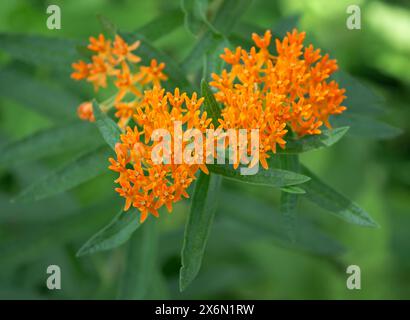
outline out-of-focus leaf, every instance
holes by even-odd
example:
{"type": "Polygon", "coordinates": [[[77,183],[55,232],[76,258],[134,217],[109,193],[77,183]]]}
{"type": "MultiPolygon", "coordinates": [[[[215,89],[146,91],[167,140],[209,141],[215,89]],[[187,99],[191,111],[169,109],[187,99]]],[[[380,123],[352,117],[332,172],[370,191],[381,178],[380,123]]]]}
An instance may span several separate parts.
{"type": "Polygon", "coordinates": [[[301,172],[312,178],[304,184],[299,186],[306,191],[305,197],[319,206],[329,211],[347,222],[361,226],[368,227],[377,227],[377,224],[366,211],[350,200],[336,191],[332,188],[324,183],[306,167],[301,166],[301,172]]]}
{"type": "Polygon", "coordinates": [[[223,226],[223,233],[231,235],[228,237],[238,239],[240,244],[243,238],[255,239],[258,237],[265,237],[273,239],[278,245],[322,255],[339,255],[345,250],[341,244],[327,235],[304,217],[298,217],[298,227],[296,231],[298,242],[290,242],[281,223],[282,221],[280,213],[275,210],[272,206],[268,205],[262,201],[255,199],[244,193],[239,194],[230,191],[224,190],[221,196],[220,206],[219,210],[221,213],[220,218],[229,218],[229,223],[223,226]],[[242,232],[242,236],[231,237],[237,233],[242,232]]]}
{"type": "Polygon", "coordinates": [[[79,58],[79,55],[76,48],[81,43],[73,40],[48,37],[31,35],[0,33],[0,49],[16,59],[31,64],[44,66],[50,68],[59,70],[68,74],[71,72],[71,64],[79,58]]]}
{"type": "MultiPolygon", "coordinates": [[[[285,233],[289,238],[291,242],[296,242],[296,233],[297,223],[296,219],[297,211],[297,206],[299,197],[298,194],[281,191],[280,206],[281,217],[283,221],[283,225],[285,230],[285,233]]],[[[295,172],[299,172],[299,160],[298,155],[285,155],[280,158],[281,160],[281,168],[287,170],[291,170],[295,172]]]]}
{"type": "Polygon", "coordinates": [[[120,137],[121,131],[116,123],[112,119],[108,117],[106,113],[102,112],[100,107],[97,102],[93,101],[93,111],[96,121],[97,126],[102,136],[109,146],[115,151],[115,146],[118,141],[120,137]]]}
{"type": "Polygon", "coordinates": [[[343,101],[343,105],[347,107],[345,113],[350,114],[379,115],[384,113],[383,105],[384,101],[383,97],[379,96],[372,90],[362,83],[362,82],[343,71],[338,71],[333,74],[331,78],[337,81],[340,87],[346,89],[346,93],[345,94],[347,98],[343,101]]]}
{"type": "Polygon", "coordinates": [[[101,201],[97,206],[88,207],[84,210],[78,213],[77,212],[58,219],[50,223],[41,222],[38,224],[30,223],[26,229],[19,230],[18,227],[14,229],[12,238],[5,240],[3,237],[0,247],[2,254],[2,267],[6,265],[16,265],[34,260],[44,255],[48,255],[52,249],[70,241],[83,239],[93,232],[97,228],[106,222],[112,213],[114,200],[110,198],[109,201],[101,201]]]}
{"type": "Polygon", "coordinates": [[[156,264],[157,258],[158,238],[157,221],[153,221],[153,219],[148,219],[137,232],[135,232],[128,243],[127,258],[124,272],[122,277],[122,281],[118,298],[121,299],[144,299],[147,295],[150,288],[156,276],[153,274],[158,271],[156,264]]]}
{"type": "Polygon", "coordinates": [[[304,183],[310,179],[309,177],[295,172],[280,169],[270,168],[267,170],[260,168],[257,174],[253,175],[241,175],[239,170],[235,170],[232,166],[226,165],[222,165],[218,164],[216,165],[207,165],[207,166],[211,172],[224,176],[226,178],[248,183],[258,185],[273,187],[278,187],[278,188],[286,186],[296,185],[304,183]]]}
{"type": "Polygon", "coordinates": [[[231,46],[230,42],[224,37],[220,35],[214,35],[214,41],[215,45],[210,47],[206,53],[204,57],[203,79],[209,82],[212,78],[212,73],[220,74],[224,68],[225,64],[224,60],[220,58],[220,54],[224,52],[224,48],[230,48],[231,46]]]}
{"type": "Polygon", "coordinates": [[[59,87],[48,84],[35,79],[31,76],[20,71],[9,69],[0,70],[0,95],[13,100],[42,114],[50,118],[61,121],[67,119],[72,119],[76,117],[76,108],[81,102],[78,98],[70,93],[59,88],[59,87]]]}
{"type": "Polygon", "coordinates": [[[180,291],[185,290],[188,286],[196,277],[200,269],[207,241],[213,220],[216,208],[218,195],[221,181],[220,177],[212,174],[206,175],[201,172],[195,186],[190,212],[186,225],[183,245],[181,255],[180,284],[180,291]]]}
{"type": "Polygon", "coordinates": [[[280,188],[281,190],[281,191],[293,194],[305,194],[306,192],[306,191],[299,187],[295,186],[289,186],[280,188]]]}
{"type": "Polygon", "coordinates": [[[278,21],[272,29],[273,36],[279,38],[283,38],[286,34],[288,32],[292,32],[293,29],[298,27],[298,26],[300,19],[300,15],[291,15],[283,18],[278,21]]]}
{"type": "Polygon", "coordinates": [[[174,9],[176,10],[167,11],[163,13],[149,22],[143,26],[136,30],[136,33],[144,36],[147,40],[151,41],[155,41],[159,39],[168,34],[183,24],[184,16],[180,9],[174,9]]]}
{"type": "Polygon", "coordinates": [[[43,177],[42,179],[34,183],[22,191],[15,199],[17,201],[34,201],[50,197],[71,189],[103,173],[107,170],[107,160],[111,155],[111,151],[104,146],[89,152],[71,161],[60,168],[43,177]]]}
{"type": "Polygon", "coordinates": [[[89,239],[80,249],[77,253],[77,256],[82,256],[99,252],[113,249],[125,243],[132,235],[134,231],[140,227],[140,222],[135,210],[133,210],[126,212],[122,209],[113,220],[106,226],[89,239]]]}
{"type": "Polygon", "coordinates": [[[168,80],[163,83],[164,87],[168,89],[173,91],[175,87],[179,87],[183,91],[192,92],[192,87],[188,80],[187,81],[186,75],[175,61],[170,57],[164,53],[160,51],[150,44],[144,37],[145,36],[135,33],[127,33],[122,35],[126,41],[132,43],[138,40],[142,42],[141,43],[138,49],[138,56],[140,56],[144,62],[144,64],[148,65],[152,59],[156,59],[158,63],[164,62],[166,66],[165,65],[164,73],[168,76],[168,80]]]}
{"type": "Polygon", "coordinates": [[[181,8],[184,13],[185,17],[185,27],[194,35],[198,35],[206,26],[213,32],[218,33],[218,31],[211,25],[207,19],[206,15],[208,4],[208,0],[181,0],[181,8]]]}
{"type": "Polygon", "coordinates": [[[350,128],[348,135],[355,136],[363,138],[376,139],[392,139],[403,133],[401,129],[394,127],[386,123],[372,118],[359,115],[350,114],[344,114],[337,116],[331,120],[333,126],[349,126],[350,128]]]}
{"type": "MultiPolygon", "coordinates": [[[[214,19],[212,24],[223,36],[228,36],[237,22],[251,4],[253,2],[249,0],[224,0],[220,6],[214,19]]],[[[208,52],[210,48],[216,45],[215,40],[220,40],[220,37],[215,38],[215,34],[208,30],[197,42],[195,46],[187,56],[182,63],[183,69],[193,71],[199,67],[203,56],[208,52]]]]}
{"type": "Polygon", "coordinates": [[[349,129],[349,127],[339,127],[341,128],[329,129],[323,129],[321,135],[311,135],[305,136],[301,138],[288,138],[285,149],[278,149],[278,153],[292,154],[296,154],[313,150],[329,147],[339,141],[346,133],[349,129]]]}
{"type": "Polygon", "coordinates": [[[117,33],[117,28],[115,24],[106,17],[104,15],[98,14],[97,17],[103,29],[109,36],[114,38],[117,33]]]}
{"type": "Polygon", "coordinates": [[[217,120],[221,118],[221,110],[207,82],[203,79],[201,82],[201,93],[204,98],[204,104],[206,113],[207,112],[208,116],[212,118],[212,121],[216,128],[219,124],[217,120]]]}
{"type": "Polygon", "coordinates": [[[0,165],[14,165],[32,161],[48,156],[59,154],[69,150],[78,150],[87,146],[94,147],[102,144],[102,140],[99,139],[98,132],[92,124],[78,120],[74,122],[60,127],[55,127],[37,132],[29,136],[15,142],[0,147],[0,165]]]}

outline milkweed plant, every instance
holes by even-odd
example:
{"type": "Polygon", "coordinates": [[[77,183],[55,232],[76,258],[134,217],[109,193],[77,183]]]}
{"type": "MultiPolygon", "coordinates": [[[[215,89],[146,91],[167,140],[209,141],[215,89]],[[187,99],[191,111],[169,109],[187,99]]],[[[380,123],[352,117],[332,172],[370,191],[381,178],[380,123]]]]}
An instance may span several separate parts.
{"type": "MultiPolygon", "coordinates": [[[[155,227],[164,215],[178,215],[177,202],[191,202],[186,221],[181,254],[180,289],[185,290],[199,272],[218,203],[230,201],[221,188],[223,180],[278,189],[280,193],[280,219],[276,222],[286,241],[297,246],[305,241],[298,234],[298,202],[304,198],[350,223],[365,227],[377,227],[376,223],[364,209],[335,190],[300,162],[299,154],[330,147],[342,139],[352,125],[344,114],[355,114],[356,98],[362,94],[359,90],[368,90],[340,69],[336,60],[306,40],[306,33],[291,26],[282,37],[274,30],[250,30],[249,36],[231,37],[226,25],[232,17],[224,15],[233,3],[225,1],[213,24],[185,5],[185,25],[199,40],[183,68],[169,56],[155,48],[142,33],[119,33],[111,23],[103,21],[105,33],[90,37],[87,45],[33,36],[13,36],[2,40],[11,43],[4,48],[10,54],[31,63],[42,62],[40,52],[45,44],[58,51],[58,45],[66,51],[66,65],[57,66],[63,69],[71,65],[71,80],[67,74],[62,83],[78,86],[80,81],[91,87],[96,94],[88,93],[86,99],[68,111],[73,115],[77,112],[77,119],[67,125],[50,129],[7,146],[2,161],[36,150],[36,158],[61,152],[66,145],[74,144],[83,151],[81,155],[25,188],[15,201],[31,201],[44,199],[73,188],[105,172],[112,171],[116,176],[112,192],[124,201],[120,212],[112,217],[112,221],[88,240],[77,252],[79,257],[120,246],[138,234],[138,244],[153,252],[142,257],[139,265],[147,273],[154,272],[158,232],[155,227]],[[23,57],[13,50],[13,42],[30,43],[32,52],[23,57]],[[94,127],[98,128],[100,137],[93,134],[94,127]]],[[[247,213],[251,220],[254,212],[247,213]]],[[[145,280],[141,276],[141,287],[145,280]]]]}

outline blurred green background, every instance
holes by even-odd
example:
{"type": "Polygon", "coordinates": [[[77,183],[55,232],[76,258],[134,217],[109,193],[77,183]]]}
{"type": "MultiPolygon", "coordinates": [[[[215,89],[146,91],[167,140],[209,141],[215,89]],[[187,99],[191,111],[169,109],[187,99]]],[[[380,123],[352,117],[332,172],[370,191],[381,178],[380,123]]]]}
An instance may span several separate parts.
{"type": "MultiPolygon", "coordinates": [[[[246,11],[235,30],[238,34],[257,26],[263,30],[298,16],[300,20],[299,25],[317,45],[337,59],[341,68],[355,75],[385,99],[379,118],[403,130],[402,134],[394,139],[376,140],[377,132],[370,131],[367,135],[352,133],[330,148],[305,154],[300,159],[324,180],[365,208],[380,225],[379,229],[368,229],[348,224],[308,203],[300,202],[299,217],[310,221],[311,229],[298,245],[292,245],[274,234],[279,205],[279,190],[247,186],[225,181],[220,205],[199,276],[182,295],[177,288],[183,228],[190,201],[179,202],[173,213],[155,221],[160,224],[161,232],[158,266],[162,277],[156,279],[145,298],[210,299],[410,299],[410,161],[409,109],[410,93],[410,11],[407,1],[355,1],[361,8],[362,30],[346,30],[346,8],[352,1],[298,0],[269,1],[255,0],[246,11]],[[353,264],[361,267],[362,290],[346,289],[346,267],[353,264]],[[326,255],[321,248],[326,243],[345,250],[341,256],[326,255]]],[[[74,254],[87,239],[109,222],[123,203],[113,192],[114,175],[110,173],[92,180],[63,195],[30,204],[10,204],[10,199],[31,182],[71,157],[74,152],[68,150],[66,154],[22,165],[0,167],[0,298],[51,299],[111,299],[117,296],[126,259],[125,246],[109,252],[78,258],[74,254]],[[62,272],[62,290],[52,292],[45,287],[46,269],[49,264],[60,265],[62,272]]],[[[133,32],[164,12],[175,13],[180,6],[180,1],[130,1],[122,0],[28,1],[19,0],[0,2],[0,31],[86,40],[103,31],[95,15],[102,14],[117,25],[120,30],[133,32]],[[62,30],[46,29],[46,6],[58,3],[62,12],[62,30]]],[[[0,145],[20,138],[56,123],[4,94],[6,84],[3,80],[0,91],[0,145]]],[[[180,63],[198,40],[187,31],[182,22],[180,27],[153,43],[180,63]]],[[[63,90],[79,90],[68,77],[63,90]]],[[[1,64],[16,63],[0,51],[1,64]]],[[[82,98],[91,98],[92,91],[82,86],[82,98]]],[[[18,63],[18,67],[32,71],[30,66],[18,63]]],[[[46,78],[38,69],[37,77],[46,78]]],[[[76,113],[76,105],[72,105],[72,112],[76,113]]]]}

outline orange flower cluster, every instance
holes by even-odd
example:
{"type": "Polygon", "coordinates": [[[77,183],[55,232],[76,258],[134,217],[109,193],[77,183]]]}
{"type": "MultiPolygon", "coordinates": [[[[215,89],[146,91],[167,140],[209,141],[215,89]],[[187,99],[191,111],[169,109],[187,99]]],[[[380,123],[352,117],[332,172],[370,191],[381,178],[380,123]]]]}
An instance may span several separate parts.
{"type": "MultiPolygon", "coordinates": [[[[135,107],[143,96],[142,91],[152,85],[160,86],[162,81],[167,80],[167,76],[163,73],[165,63],[158,63],[154,58],[151,62],[149,66],[141,66],[137,69],[136,65],[141,61],[141,58],[131,52],[135,50],[140,46],[140,40],[130,45],[129,45],[117,34],[113,42],[105,38],[101,33],[98,38],[90,37],[90,43],[87,48],[93,52],[92,62],[88,63],[81,60],[71,65],[75,71],[70,76],[76,80],[81,80],[85,79],[93,84],[96,91],[100,88],[106,88],[108,83],[108,79],[111,79],[118,91],[116,95],[112,99],[108,99],[108,104],[104,105],[106,111],[114,105],[117,110],[115,115],[119,120],[119,127],[124,128],[132,116],[135,111],[135,107]],[[125,102],[124,97],[129,96],[125,102]]],[[[92,110],[91,103],[87,102],[80,105],[77,112],[80,118],[86,120],[95,121],[92,110]]]]}
{"type": "Polygon", "coordinates": [[[219,121],[223,129],[237,128],[252,129],[259,128],[260,142],[260,161],[265,170],[268,166],[266,160],[269,156],[268,151],[276,152],[276,144],[284,149],[286,142],[283,138],[288,131],[287,127],[300,136],[306,135],[321,134],[320,127],[324,124],[330,128],[328,119],[330,115],[342,113],[346,108],[340,105],[344,99],[345,90],[339,88],[335,81],[327,81],[330,75],[337,70],[338,66],[335,60],[331,60],[328,55],[321,56],[319,49],[314,49],[312,45],[304,48],[303,43],[306,33],[294,30],[281,41],[276,38],[276,57],[269,50],[271,39],[271,32],[267,30],[263,37],[253,34],[252,38],[258,49],[252,47],[249,52],[239,47],[232,51],[226,48],[221,57],[225,62],[231,65],[230,71],[224,70],[220,75],[212,74],[213,81],[209,84],[218,90],[215,95],[217,101],[223,103],[222,117],[219,121]]]}
{"type": "MultiPolygon", "coordinates": [[[[198,99],[196,92],[190,97],[184,93],[180,94],[179,89],[175,89],[174,93],[167,92],[155,86],[154,89],[145,91],[142,102],[136,106],[136,112],[132,117],[141,129],[127,127],[126,132],[121,135],[121,142],[115,146],[116,159],[110,158],[111,165],[109,169],[119,173],[119,177],[116,181],[120,186],[115,190],[126,199],[125,210],[127,210],[132,206],[138,208],[141,213],[140,221],[144,222],[149,213],[158,217],[158,209],[165,205],[170,213],[172,209],[172,204],[178,201],[183,197],[189,198],[186,190],[194,180],[198,169],[208,172],[205,164],[194,164],[178,163],[176,156],[180,150],[174,151],[178,144],[176,140],[181,138],[174,130],[175,121],[179,121],[187,130],[196,128],[203,134],[207,128],[212,126],[211,121],[205,112],[200,116],[200,107],[204,98],[198,99]],[[169,147],[175,152],[170,155],[170,163],[159,163],[153,160],[154,148],[159,144],[149,143],[151,137],[156,140],[156,129],[167,130],[171,135],[169,147]]],[[[160,160],[169,149],[165,148],[162,152],[157,154],[154,158],[160,160]]],[[[181,141],[183,149],[190,141],[181,141]]],[[[159,137],[158,142],[165,142],[163,137],[159,137]]],[[[193,160],[196,156],[193,151],[193,160]]]]}

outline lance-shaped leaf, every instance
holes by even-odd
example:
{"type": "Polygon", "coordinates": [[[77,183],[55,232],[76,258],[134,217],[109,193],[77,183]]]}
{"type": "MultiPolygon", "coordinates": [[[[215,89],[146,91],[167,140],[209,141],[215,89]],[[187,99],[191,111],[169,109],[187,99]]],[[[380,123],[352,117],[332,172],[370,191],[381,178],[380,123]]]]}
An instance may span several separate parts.
{"type": "Polygon", "coordinates": [[[114,219],[106,226],[89,239],[80,249],[77,253],[77,256],[82,256],[99,252],[113,249],[125,243],[132,235],[134,231],[140,227],[140,222],[135,210],[128,211],[126,212],[121,209],[114,219]]]}
{"type": "Polygon", "coordinates": [[[93,100],[93,110],[96,121],[97,126],[102,136],[109,146],[115,151],[115,144],[119,141],[120,137],[121,131],[116,123],[103,112],[98,104],[93,100]]]}
{"type": "Polygon", "coordinates": [[[155,41],[170,33],[177,28],[183,24],[184,18],[182,11],[179,8],[174,10],[166,11],[136,30],[136,33],[141,35],[145,37],[148,41],[155,41]]]}
{"type": "Polygon", "coordinates": [[[201,82],[201,93],[204,98],[204,102],[205,110],[208,114],[208,116],[212,118],[212,121],[216,128],[219,124],[217,120],[221,118],[221,111],[220,107],[215,98],[207,82],[203,79],[201,82]]]}
{"type": "Polygon", "coordinates": [[[257,174],[251,175],[241,175],[239,170],[235,170],[232,166],[228,165],[221,165],[208,165],[207,166],[211,172],[224,176],[226,178],[248,183],[258,185],[273,187],[278,187],[278,188],[286,186],[296,185],[304,183],[310,179],[308,176],[294,172],[286,170],[271,168],[267,170],[260,168],[257,174]]]}
{"type": "Polygon", "coordinates": [[[207,175],[201,172],[196,182],[189,215],[186,226],[181,256],[180,283],[179,281],[181,291],[185,290],[198,274],[201,264],[210,230],[213,220],[217,204],[217,199],[221,181],[220,177],[212,174],[207,175]]]}
{"type": "Polygon", "coordinates": [[[14,200],[19,201],[34,201],[50,197],[71,189],[103,173],[107,170],[107,160],[112,151],[105,146],[89,152],[71,161],[60,168],[43,177],[42,179],[34,183],[22,191],[14,200]]]}
{"type": "Polygon", "coordinates": [[[79,58],[79,54],[76,48],[82,43],[72,40],[48,37],[33,35],[14,34],[4,33],[0,33],[0,49],[16,59],[30,64],[43,66],[58,70],[68,74],[71,72],[71,64],[79,58]]]}
{"type": "Polygon", "coordinates": [[[208,1],[206,0],[181,0],[181,8],[185,15],[185,27],[194,35],[199,34],[204,28],[208,27],[213,33],[219,33],[212,25],[208,20],[206,14],[207,13],[208,1]]]}
{"type": "MultiPolygon", "coordinates": [[[[304,216],[298,216],[298,227],[296,231],[298,241],[291,242],[282,223],[281,215],[274,206],[259,199],[252,197],[248,193],[239,191],[234,192],[224,189],[220,197],[225,201],[220,201],[219,210],[222,214],[217,216],[223,220],[228,219],[232,221],[231,226],[234,227],[234,223],[244,231],[249,230],[248,232],[243,234],[228,232],[227,225],[223,226],[223,234],[229,234],[228,238],[225,242],[238,239],[238,246],[244,238],[250,238],[266,237],[272,240],[279,245],[287,248],[291,248],[322,255],[337,255],[343,253],[344,249],[340,243],[328,235],[315,224],[304,216]],[[236,234],[236,237],[231,236],[236,234]]],[[[219,226],[215,223],[216,230],[219,226]]],[[[225,241],[221,240],[219,242],[225,241]]]]}
{"type": "MultiPolygon", "coordinates": [[[[285,231],[285,233],[289,238],[291,242],[296,242],[296,233],[297,222],[296,224],[297,207],[299,196],[295,193],[291,193],[283,191],[281,192],[280,205],[281,219],[283,220],[283,224],[285,231]]],[[[297,172],[299,171],[299,159],[297,155],[284,155],[280,157],[282,169],[291,170],[297,172]]]]}
{"type": "Polygon", "coordinates": [[[346,113],[337,116],[332,119],[332,124],[336,126],[349,126],[350,128],[348,135],[356,136],[361,138],[378,139],[391,139],[396,137],[401,134],[402,134],[402,130],[384,122],[365,116],[354,114],[350,114],[346,113]]]}
{"type": "Polygon", "coordinates": [[[295,186],[288,186],[280,188],[281,190],[281,191],[293,194],[305,194],[306,192],[306,191],[299,187],[295,186]]]}
{"type": "Polygon", "coordinates": [[[147,219],[138,231],[134,233],[129,242],[128,241],[127,259],[124,272],[123,273],[118,299],[144,299],[147,295],[150,288],[156,277],[155,273],[159,271],[156,264],[157,260],[158,244],[158,221],[153,221],[153,219],[147,219]]]}
{"type": "Polygon", "coordinates": [[[321,149],[326,147],[330,147],[341,139],[346,133],[349,129],[349,127],[339,127],[341,128],[329,129],[323,129],[321,134],[317,135],[311,135],[305,136],[301,138],[288,138],[286,144],[285,149],[278,149],[278,153],[291,154],[296,154],[313,150],[321,149]]]}
{"type": "Polygon", "coordinates": [[[75,122],[59,127],[54,127],[42,130],[22,139],[5,145],[0,148],[0,165],[19,164],[36,160],[48,156],[56,155],[71,150],[80,150],[86,147],[94,147],[102,144],[102,139],[99,138],[98,132],[94,126],[89,123],[76,120],[75,122]]]}
{"type": "Polygon", "coordinates": [[[57,120],[71,119],[76,118],[75,109],[82,102],[78,97],[58,87],[41,81],[26,73],[13,68],[8,68],[0,71],[0,96],[8,98],[45,116],[57,120]]]}
{"type": "MultiPolygon", "coordinates": [[[[251,5],[252,1],[248,0],[224,0],[218,9],[217,13],[212,23],[212,24],[222,35],[226,36],[230,34],[233,28],[241,16],[248,8],[251,5]]],[[[195,46],[187,56],[182,63],[183,69],[186,70],[194,71],[199,67],[203,57],[215,44],[215,40],[219,41],[219,37],[215,38],[215,33],[208,30],[197,42],[195,46]]]]}
{"type": "Polygon", "coordinates": [[[305,197],[322,208],[327,210],[344,220],[350,223],[367,227],[378,227],[377,223],[373,220],[367,212],[356,204],[323,182],[307,168],[301,165],[301,172],[311,177],[311,180],[299,186],[306,191],[305,197]]]}

